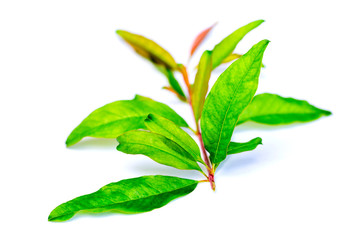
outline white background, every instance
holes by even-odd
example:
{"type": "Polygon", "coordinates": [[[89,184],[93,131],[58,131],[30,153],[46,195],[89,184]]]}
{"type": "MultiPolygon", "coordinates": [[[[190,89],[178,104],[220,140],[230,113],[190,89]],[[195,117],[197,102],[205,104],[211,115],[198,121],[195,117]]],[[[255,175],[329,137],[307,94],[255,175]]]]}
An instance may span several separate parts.
{"type": "MultiPolygon", "coordinates": [[[[235,239],[360,239],[360,163],[358,138],[359,132],[359,19],[357,1],[194,1],[19,1],[1,0],[0,5],[0,104],[1,108],[0,129],[1,239],[235,239]],[[147,62],[136,55],[115,33],[115,29],[124,29],[150,37],[170,52],[178,62],[187,63],[190,46],[196,34],[215,22],[219,23],[200,50],[210,49],[224,37],[239,27],[257,19],[266,19],[265,23],[245,37],[235,51],[245,53],[252,45],[265,38],[271,40],[264,57],[266,68],[262,71],[258,93],[269,92],[307,100],[316,106],[332,111],[334,115],[306,124],[298,124],[285,127],[267,127],[248,123],[235,131],[234,139],[244,141],[260,136],[265,144],[254,151],[229,157],[216,174],[217,191],[213,193],[207,183],[200,184],[193,193],[152,212],[135,215],[104,214],[96,216],[82,215],[64,223],[47,223],[47,216],[56,206],[75,197],[95,191],[108,183],[142,175],[159,174],[201,179],[197,172],[187,172],[160,165],[143,156],[125,155],[115,150],[116,141],[87,139],[72,147],[66,149],[64,142],[71,130],[94,109],[116,100],[131,99],[136,93],[167,103],[191,123],[192,119],[188,106],[179,103],[170,93],[160,88],[166,84],[166,79],[147,62]]],[[[190,65],[194,67],[202,51],[198,51],[190,65]]],[[[219,68],[212,76],[212,84],[224,68],[219,68]]]]}

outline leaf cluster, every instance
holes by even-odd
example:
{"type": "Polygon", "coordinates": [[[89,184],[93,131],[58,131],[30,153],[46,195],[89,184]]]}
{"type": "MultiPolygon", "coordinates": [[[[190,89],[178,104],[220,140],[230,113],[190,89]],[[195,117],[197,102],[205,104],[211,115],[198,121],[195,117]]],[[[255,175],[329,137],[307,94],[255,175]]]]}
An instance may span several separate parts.
{"type": "MultiPolygon", "coordinates": [[[[243,143],[232,141],[234,130],[237,126],[248,121],[271,125],[278,125],[312,121],[323,116],[329,116],[330,112],[316,107],[303,100],[287,98],[271,93],[256,94],[264,53],[269,43],[269,40],[262,40],[255,44],[248,52],[241,54],[233,52],[237,45],[248,33],[262,24],[264,20],[257,20],[239,28],[226,37],[211,50],[204,50],[198,64],[194,82],[190,83],[186,66],[175,61],[171,54],[155,42],[143,36],[122,30],[115,32],[140,55],[151,62],[168,79],[168,85],[164,87],[190,106],[194,116],[195,129],[190,128],[189,124],[177,113],[167,105],[146,97],[137,95],[131,100],[121,100],[107,104],[90,113],[71,133],[65,142],[68,147],[75,144],[85,137],[108,138],[116,138],[118,142],[117,150],[127,154],[142,154],[158,163],[179,169],[197,171],[206,179],[200,181],[169,176],[154,175],[128,179],[106,185],[93,193],[75,198],[56,207],[49,215],[49,221],[66,221],[79,212],[105,212],[138,213],[150,211],[163,206],[174,199],[188,194],[194,190],[199,182],[208,182],[215,191],[215,170],[230,155],[253,150],[262,143],[262,139],[258,137],[243,143]],[[233,62],[218,78],[209,92],[209,81],[212,73],[220,64],[233,62]],[[182,88],[174,72],[180,72],[187,89],[182,88]],[[184,128],[190,129],[194,134],[190,135],[184,128]]],[[[190,51],[191,58],[215,25],[213,25],[200,33],[195,39],[190,51]]]]}

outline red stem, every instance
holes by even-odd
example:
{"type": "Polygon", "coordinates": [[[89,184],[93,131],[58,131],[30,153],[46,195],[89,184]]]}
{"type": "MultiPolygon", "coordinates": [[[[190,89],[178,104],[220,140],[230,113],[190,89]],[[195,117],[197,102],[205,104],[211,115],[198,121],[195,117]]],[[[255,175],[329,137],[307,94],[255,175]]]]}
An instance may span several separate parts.
{"type": "Polygon", "coordinates": [[[208,179],[211,185],[211,187],[214,191],[215,189],[214,174],[214,170],[212,165],[209,159],[206,151],[205,148],[200,130],[198,124],[198,122],[196,122],[196,125],[197,135],[199,139],[201,147],[205,162],[208,167],[207,169],[208,171],[208,179]]]}
{"type": "Polygon", "coordinates": [[[214,169],[209,159],[205,148],[200,129],[198,121],[196,121],[195,112],[192,103],[192,94],[191,85],[190,85],[188,76],[187,71],[185,66],[181,66],[180,68],[180,72],[182,73],[185,83],[186,84],[189,96],[189,104],[192,110],[195,121],[196,127],[196,135],[198,136],[200,143],[201,148],[205,163],[207,167],[208,174],[207,178],[210,183],[212,189],[215,191],[214,173],[214,169]]]}

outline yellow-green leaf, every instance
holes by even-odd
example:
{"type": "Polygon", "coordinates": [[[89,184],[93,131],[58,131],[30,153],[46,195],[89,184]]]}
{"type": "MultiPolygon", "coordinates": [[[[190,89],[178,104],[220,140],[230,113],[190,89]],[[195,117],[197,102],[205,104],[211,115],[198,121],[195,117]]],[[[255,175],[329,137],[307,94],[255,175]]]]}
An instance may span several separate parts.
{"type": "Polygon", "coordinates": [[[222,62],[222,63],[226,63],[230,62],[234,60],[236,60],[243,56],[244,55],[240,54],[233,53],[231,54],[225,58],[222,62]]]}
{"type": "Polygon", "coordinates": [[[265,21],[263,20],[259,20],[252,22],[238,29],[229,35],[214,47],[213,52],[212,61],[213,69],[214,69],[221,64],[223,60],[233,52],[237,45],[243,38],[249,32],[257,27],[265,21]]]}
{"type": "Polygon", "coordinates": [[[195,117],[196,122],[200,119],[204,104],[206,95],[208,91],[208,84],[210,79],[212,67],[211,55],[211,51],[205,51],[202,55],[199,64],[197,73],[195,77],[195,81],[192,89],[193,93],[192,98],[192,103],[194,111],[195,117]]]}
{"type": "Polygon", "coordinates": [[[131,33],[123,30],[117,30],[116,33],[121,37],[129,44],[132,46],[137,53],[153,62],[154,64],[163,65],[169,69],[173,70],[177,68],[177,64],[172,56],[167,51],[152,40],[140,35],[131,33]]]}
{"type": "MultiPolygon", "coordinates": [[[[222,65],[224,63],[227,63],[235,60],[238,59],[244,55],[242,54],[233,53],[231,54],[222,61],[222,65]]],[[[265,67],[263,63],[262,65],[263,69],[265,67]]]]}

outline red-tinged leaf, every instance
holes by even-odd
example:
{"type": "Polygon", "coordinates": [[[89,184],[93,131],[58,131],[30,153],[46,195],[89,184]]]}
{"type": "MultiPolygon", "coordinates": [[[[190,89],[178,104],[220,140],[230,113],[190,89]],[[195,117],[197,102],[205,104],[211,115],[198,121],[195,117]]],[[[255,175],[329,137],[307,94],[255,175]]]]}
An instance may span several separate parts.
{"type": "Polygon", "coordinates": [[[201,44],[208,34],[216,24],[216,23],[214,24],[210,27],[204,30],[200,33],[198,35],[195,39],[191,48],[190,54],[190,58],[192,56],[199,45],[201,44]]]}
{"type": "Polygon", "coordinates": [[[164,66],[169,69],[173,70],[177,69],[177,64],[172,56],[163,48],[159,45],[153,41],[143,36],[136,34],[131,33],[123,30],[117,30],[116,33],[121,37],[140,55],[148,59],[156,65],[160,65],[164,66]]]}
{"type": "Polygon", "coordinates": [[[164,86],[163,89],[167,90],[175,94],[181,101],[186,102],[187,98],[186,100],[186,97],[182,96],[173,89],[172,87],[168,86],[164,86]]]}

